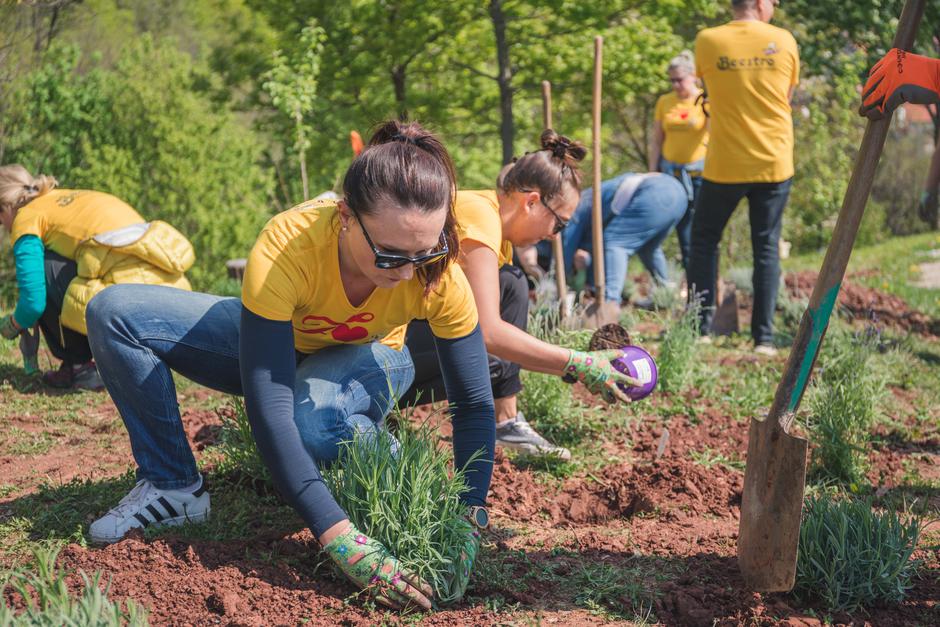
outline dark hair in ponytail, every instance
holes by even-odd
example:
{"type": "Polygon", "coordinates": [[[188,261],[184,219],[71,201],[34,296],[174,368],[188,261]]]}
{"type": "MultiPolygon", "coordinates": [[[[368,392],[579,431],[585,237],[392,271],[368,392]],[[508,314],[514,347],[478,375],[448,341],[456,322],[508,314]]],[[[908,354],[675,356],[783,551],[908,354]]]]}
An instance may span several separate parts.
{"type": "Polygon", "coordinates": [[[459,251],[459,240],[456,229],[456,220],[453,208],[456,190],[456,178],[454,166],[446,149],[438,138],[416,122],[401,122],[393,120],[380,124],[374,132],[367,146],[348,168],[343,181],[343,191],[346,203],[352,211],[360,215],[372,215],[379,205],[431,213],[446,208],[447,216],[444,227],[444,235],[450,252],[445,261],[418,268],[416,272],[424,284],[426,295],[437,286],[447,266],[457,258],[459,251]]]}
{"type": "Polygon", "coordinates": [[[544,198],[549,199],[560,193],[565,183],[572,185],[576,191],[580,191],[582,179],[579,163],[587,154],[587,148],[580,142],[558,134],[553,129],[546,129],[541,136],[541,150],[527,153],[504,167],[497,178],[497,187],[502,191],[538,190],[544,198]]]}

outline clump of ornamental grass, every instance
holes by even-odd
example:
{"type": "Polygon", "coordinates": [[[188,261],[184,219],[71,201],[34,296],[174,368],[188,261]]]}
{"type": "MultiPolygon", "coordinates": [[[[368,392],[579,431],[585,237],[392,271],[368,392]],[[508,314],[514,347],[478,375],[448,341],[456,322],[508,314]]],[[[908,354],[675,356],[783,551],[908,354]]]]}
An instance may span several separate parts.
{"type": "Polygon", "coordinates": [[[217,413],[222,423],[218,444],[215,448],[221,456],[215,468],[217,473],[237,483],[247,483],[257,488],[263,485],[271,485],[270,472],[258,452],[247,415],[243,398],[233,397],[227,405],[219,409],[217,413]]]}
{"type": "Polygon", "coordinates": [[[664,331],[657,361],[659,376],[659,384],[666,392],[677,392],[688,386],[695,368],[698,348],[696,343],[699,336],[699,317],[701,306],[699,300],[693,300],[687,307],[664,331]]]}
{"type": "Polygon", "coordinates": [[[35,564],[34,568],[21,568],[0,574],[0,626],[52,626],[67,625],[101,627],[144,626],[148,624],[146,610],[128,599],[126,603],[126,610],[108,598],[109,585],[101,586],[101,574],[97,573],[90,577],[82,572],[82,590],[76,596],[71,595],[66,580],[66,574],[55,565],[59,549],[46,547],[34,547],[33,552],[35,564]],[[9,603],[14,593],[20,596],[25,607],[16,611],[9,603]]]}
{"type": "Polygon", "coordinates": [[[796,580],[793,594],[803,601],[822,603],[831,612],[853,612],[861,607],[901,602],[911,587],[911,580],[920,564],[912,559],[923,525],[917,517],[904,517],[893,511],[875,512],[868,500],[834,500],[829,496],[806,499],[800,534],[796,580]]]}
{"type": "Polygon", "coordinates": [[[324,475],[335,499],[359,530],[382,543],[411,572],[427,581],[434,590],[436,603],[444,604],[458,600],[459,594],[453,588],[461,553],[473,529],[465,517],[466,508],[458,498],[466,490],[464,469],[452,469],[450,451],[438,446],[438,438],[429,426],[410,427],[407,420],[398,420],[400,427],[395,436],[384,430],[366,434],[357,434],[353,441],[342,444],[339,458],[324,475]]]}
{"type": "Polygon", "coordinates": [[[885,388],[886,378],[883,372],[872,366],[871,359],[875,352],[878,341],[877,334],[868,330],[853,334],[838,327],[831,332],[825,347],[825,361],[819,371],[809,399],[809,416],[808,425],[813,445],[810,475],[815,481],[833,482],[857,488],[864,477],[868,464],[868,447],[870,431],[877,416],[878,402],[885,388]]]}

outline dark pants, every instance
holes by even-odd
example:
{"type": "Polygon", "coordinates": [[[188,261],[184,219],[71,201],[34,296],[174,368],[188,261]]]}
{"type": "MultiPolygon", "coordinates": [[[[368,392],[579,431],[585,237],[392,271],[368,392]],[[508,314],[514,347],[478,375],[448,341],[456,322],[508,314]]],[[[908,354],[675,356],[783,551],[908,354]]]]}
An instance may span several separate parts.
{"type": "MultiPolygon", "coordinates": [[[[429,324],[423,320],[416,320],[409,324],[406,337],[406,343],[415,367],[415,378],[412,385],[399,401],[399,405],[444,400],[446,396],[433,336],[429,324]]],[[[500,299],[500,318],[525,331],[527,327],[528,303],[528,286],[526,276],[520,267],[506,264],[499,269],[500,299]]],[[[522,388],[519,374],[520,366],[489,354],[490,379],[494,398],[498,399],[516,395],[522,388]]]]}
{"type": "Polygon", "coordinates": [[[692,227],[694,212],[694,207],[695,201],[701,188],[703,179],[698,177],[691,177],[693,195],[693,199],[689,203],[685,213],[676,225],[676,232],[679,243],[681,257],[681,261],[684,271],[688,273],[688,266],[691,252],[692,227]]]}
{"type": "Polygon", "coordinates": [[[70,283],[77,276],[77,266],[75,262],[60,255],[46,248],[45,256],[46,307],[38,322],[50,352],[57,358],[69,364],[79,364],[91,361],[92,355],[87,336],[61,325],[60,318],[66,292],[70,283]]]}
{"type": "Polygon", "coordinates": [[[748,198],[754,267],[752,280],[754,296],[751,330],[755,343],[771,343],[773,336],[773,321],[780,278],[779,245],[783,212],[789,196],[792,179],[777,183],[720,184],[705,179],[697,197],[693,216],[691,253],[688,274],[690,294],[698,294],[702,301],[701,332],[708,333],[714,312],[719,252],[719,246],[724,228],[742,198],[748,198]]]}

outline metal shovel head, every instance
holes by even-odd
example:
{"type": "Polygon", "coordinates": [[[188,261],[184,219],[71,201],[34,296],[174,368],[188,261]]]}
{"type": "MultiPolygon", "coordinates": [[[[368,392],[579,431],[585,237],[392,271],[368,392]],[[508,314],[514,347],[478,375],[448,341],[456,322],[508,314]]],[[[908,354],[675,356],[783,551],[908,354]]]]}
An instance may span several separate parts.
{"type": "Polygon", "coordinates": [[[749,589],[764,592],[789,591],[794,586],[803,497],[807,451],[807,440],[788,434],[780,418],[771,417],[763,421],[751,419],[738,540],[738,556],[739,566],[749,589]]]}

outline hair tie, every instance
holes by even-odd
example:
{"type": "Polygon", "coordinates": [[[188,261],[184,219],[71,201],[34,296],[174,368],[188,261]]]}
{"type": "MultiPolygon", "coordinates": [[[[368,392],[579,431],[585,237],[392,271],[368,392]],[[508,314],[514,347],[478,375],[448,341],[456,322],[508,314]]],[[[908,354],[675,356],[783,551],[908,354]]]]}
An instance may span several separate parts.
{"type": "Polygon", "coordinates": [[[555,141],[555,145],[548,148],[552,153],[553,156],[560,159],[564,159],[571,145],[567,138],[562,137],[555,141]]]}
{"type": "Polygon", "coordinates": [[[24,187],[26,188],[27,192],[38,193],[39,189],[39,187],[35,185],[25,185],[24,187]]]}
{"type": "Polygon", "coordinates": [[[394,141],[402,142],[417,146],[417,141],[413,138],[409,136],[404,135],[400,133],[397,133],[390,138],[394,141]]]}

